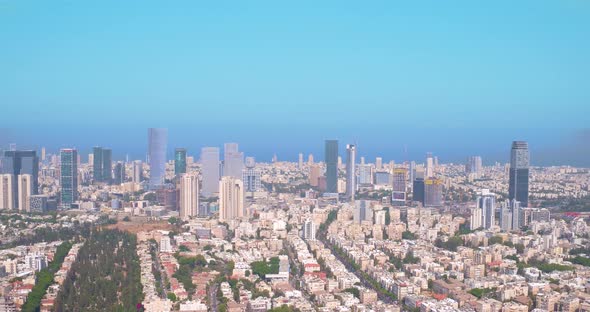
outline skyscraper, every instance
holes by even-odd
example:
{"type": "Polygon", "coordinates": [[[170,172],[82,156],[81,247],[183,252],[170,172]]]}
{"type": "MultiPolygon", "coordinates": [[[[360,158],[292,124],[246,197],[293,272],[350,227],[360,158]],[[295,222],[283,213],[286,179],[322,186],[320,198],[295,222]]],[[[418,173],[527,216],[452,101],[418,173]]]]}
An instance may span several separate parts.
{"type": "Polygon", "coordinates": [[[303,168],[303,153],[299,153],[298,160],[298,168],[301,169],[303,168]]]}
{"type": "Polygon", "coordinates": [[[254,157],[246,157],[245,168],[243,171],[243,180],[244,188],[245,192],[252,193],[259,191],[262,187],[261,182],[260,171],[255,168],[255,161],[254,157]]]}
{"type": "Polygon", "coordinates": [[[220,168],[220,162],[219,157],[220,155],[219,148],[215,147],[205,147],[201,149],[201,164],[202,186],[202,195],[206,197],[210,197],[219,192],[220,168]]]}
{"type": "Polygon", "coordinates": [[[187,154],[186,149],[182,148],[176,148],[175,151],[174,163],[175,175],[179,175],[187,172],[187,154]]]}
{"type": "Polygon", "coordinates": [[[100,147],[93,147],[93,179],[95,183],[105,183],[110,184],[112,181],[112,153],[111,149],[104,148],[100,147]]]}
{"type": "Polygon", "coordinates": [[[32,180],[32,175],[28,174],[22,174],[18,176],[18,198],[19,205],[18,210],[21,212],[30,212],[30,208],[29,199],[32,194],[33,183],[32,180]]]}
{"type": "Polygon", "coordinates": [[[14,209],[14,204],[15,200],[13,198],[13,189],[14,185],[13,181],[14,177],[12,174],[0,174],[0,210],[10,210],[14,209]]]}
{"type": "Polygon", "coordinates": [[[425,182],[423,178],[416,177],[413,183],[413,201],[418,202],[422,202],[420,203],[424,204],[425,194],[425,182]]]}
{"type": "Polygon", "coordinates": [[[125,182],[126,178],[125,165],[123,162],[117,162],[115,165],[113,172],[114,177],[113,182],[115,185],[119,185],[125,182]]]}
{"type": "Polygon", "coordinates": [[[224,143],[224,159],[223,176],[229,176],[240,179],[242,178],[242,173],[244,165],[244,156],[243,152],[239,152],[237,143],[224,143]]]}
{"type": "Polygon", "coordinates": [[[508,200],[504,202],[502,207],[500,211],[500,224],[502,231],[508,232],[514,230],[519,230],[521,225],[521,206],[519,201],[513,200],[508,200]]]}
{"type": "Polygon", "coordinates": [[[480,193],[477,198],[477,208],[481,210],[482,217],[481,226],[485,229],[489,229],[495,225],[495,194],[491,193],[487,189],[483,189],[480,193]]]}
{"type": "Polygon", "coordinates": [[[235,177],[224,176],[219,183],[219,217],[220,221],[234,220],[242,217],[245,215],[244,206],[244,195],[243,182],[239,179],[233,178],[235,177]]]}
{"type": "Polygon", "coordinates": [[[337,193],[338,191],[337,185],[338,185],[338,140],[325,140],[325,152],[326,174],[326,193],[337,193]]]}
{"type": "Polygon", "coordinates": [[[356,170],[355,166],[356,166],[355,162],[356,156],[356,145],[348,144],[346,148],[347,150],[346,173],[346,197],[351,201],[355,200],[356,184],[356,170]]]}
{"type": "Polygon", "coordinates": [[[508,198],[511,200],[515,200],[520,202],[521,207],[528,207],[529,187],[529,166],[530,156],[527,142],[523,141],[514,141],[512,144],[509,174],[509,194],[508,198]]]}
{"type": "Polygon", "coordinates": [[[479,156],[471,156],[470,158],[469,156],[466,166],[466,174],[469,175],[473,175],[474,178],[479,178],[481,177],[482,167],[482,158],[479,156]]]}
{"type": "Polygon", "coordinates": [[[383,165],[382,164],[382,157],[376,157],[375,164],[376,171],[377,170],[381,170],[383,165]]]}
{"type": "Polygon", "coordinates": [[[143,165],[141,161],[139,160],[137,160],[133,162],[133,168],[132,173],[133,171],[132,181],[135,183],[139,183],[142,181],[143,177],[143,165]]]}
{"type": "Polygon", "coordinates": [[[315,240],[316,238],[316,230],[314,222],[308,218],[308,219],[305,220],[303,227],[303,238],[306,240],[315,240]]]}
{"type": "Polygon", "coordinates": [[[406,205],[406,197],[407,193],[406,174],[407,170],[404,168],[395,168],[392,172],[392,181],[393,179],[392,187],[393,185],[392,192],[392,200],[391,204],[394,206],[402,206],[406,205]]]}
{"type": "Polygon", "coordinates": [[[180,180],[180,218],[183,220],[187,220],[192,217],[196,217],[198,213],[199,203],[199,180],[197,175],[191,174],[182,174],[180,180]]]}
{"type": "Polygon", "coordinates": [[[438,207],[442,206],[443,202],[442,193],[442,179],[431,178],[424,181],[424,207],[438,207]]]}
{"type": "Polygon", "coordinates": [[[318,187],[319,185],[319,179],[322,174],[322,169],[320,165],[318,164],[312,164],[310,165],[309,174],[309,182],[310,186],[314,187],[318,187]]]}
{"type": "Polygon", "coordinates": [[[367,164],[360,164],[359,166],[358,164],[359,172],[359,177],[358,182],[360,186],[368,186],[372,184],[373,184],[373,169],[371,165],[367,164]]]}
{"type": "Polygon", "coordinates": [[[72,205],[78,198],[78,192],[77,155],[77,151],[74,149],[60,149],[60,184],[61,188],[60,199],[60,208],[65,209],[70,209],[72,205]]]}
{"type": "Polygon", "coordinates": [[[425,171],[425,178],[430,178],[434,177],[434,159],[432,153],[428,152],[430,153],[427,153],[425,171]]]}
{"type": "Polygon", "coordinates": [[[12,207],[16,209],[16,208],[20,207],[18,196],[18,176],[22,174],[27,174],[31,175],[32,183],[32,195],[37,194],[38,190],[38,179],[39,161],[35,151],[20,151],[13,150],[9,151],[5,151],[2,163],[2,174],[9,174],[13,176],[12,181],[12,197],[13,203],[12,207]]]}
{"type": "Polygon", "coordinates": [[[165,181],[165,168],[166,160],[167,142],[168,130],[165,128],[148,128],[148,153],[150,169],[150,174],[149,185],[150,189],[156,189],[162,187],[165,181]]]}

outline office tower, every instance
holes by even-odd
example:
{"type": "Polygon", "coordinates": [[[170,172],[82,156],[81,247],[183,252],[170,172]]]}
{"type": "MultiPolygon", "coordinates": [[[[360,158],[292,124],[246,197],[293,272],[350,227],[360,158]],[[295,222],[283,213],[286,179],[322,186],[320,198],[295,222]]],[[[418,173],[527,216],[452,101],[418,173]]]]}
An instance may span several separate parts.
{"type": "Polygon", "coordinates": [[[364,164],[359,165],[359,180],[358,178],[359,185],[364,186],[368,186],[372,184],[373,184],[373,173],[372,166],[368,164],[364,164]]]}
{"type": "Polygon", "coordinates": [[[199,180],[197,175],[191,174],[182,174],[180,180],[180,218],[183,220],[187,220],[192,217],[196,217],[198,212],[199,204],[199,180]]]}
{"type": "Polygon", "coordinates": [[[322,169],[320,165],[318,164],[311,164],[310,168],[309,177],[309,184],[313,187],[318,187],[319,185],[319,180],[322,175],[322,169]]]}
{"type": "Polygon", "coordinates": [[[356,172],[355,163],[356,153],[356,149],[355,145],[349,144],[346,147],[347,151],[346,174],[346,196],[350,201],[354,200],[355,196],[356,188],[356,172]]]}
{"type": "Polygon", "coordinates": [[[298,168],[301,169],[303,168],[303,153],[299,153],[298,160],[298,168]]]}
{"type": "Polygon", "coordinates": [[[413,201],[418,202],[422,202],[420,203],[424,204],[425,192],[425,182],[423,178],[416,178],[413,183],[413,201]]]}
{"type": "Polygon", "coordinates": [[[201,149],[201,164],[202,186],[202,193],[204,197],[210,197],[219,192],[220,169],[220,165],[219,154],[220,156],[219,148],[215,147],[205,147],[201,149]]]}
{"type": "Polygon", "coordinates": [[[503,203],[502,208],[500,212],[500,225],[502,230],[506,232],[514,230],[519,230],[521,226],[521,206],[519,201],[513,200],[508,200],[503,203]]]}
{"type": "Polygon", "coordinates": [[[507,199],[519,201],[522,207],[528,207],[529,187],[529,164],[530,156],[527,142],[523,141],[514,141],[512,144],[509,174],[509,195],[507,199]]]}
{"type": "Polygon", "coordinates": [[[393,185],[392,192],[392,200],[391,204],[394,206],[405,206],[406,204],[407,191],[406,174],[407,172],[405,168],[395,168],[392,172],[392,181],[393,179],[392,187],[393,185]]]}
{"type": "Polygon", "coordinates": [[[77,155],[77,151],[74,149],[60,149],[60,184],[61,188],[60,201],[60,209],[70,209],[72,205],[78,198],[78,191],[77,189],[78,185],[77,162],[76,163],[77,155]]]}
{"type": "Polygon", "coordinates": [[[112,181],[112,153],[111,149],[104,148],[100,147],[93,147],[93,179],[95,183],[103,183],[110,184],[112,181]]]}
{"type": "Polygon", "coordinates": [[[175,175],[179,175],[185,173],[187,173],[187,154],[186,149],[182,148],[176,148],[175,150],[174,163],[174,169],[175,175]]]}
{"type": "Polygon", "coordinates": [[[415,161],[411,161],[409,165],[409,178],[410,184],[412,184],[416,177],[416,163],[415,161]]]}
{"type": "Polygon", "coordinates": [[[149,188],[152,189],[156,189],[162,187],[165,182],[165,171],[168,129],[164,128],[148,128],[148,153],[150,169],[149,188]]]}
{"type": "Polygon", "coordinates": [[[240,179],[242,178],[242,173],[244,165],[244,156],[243,152],[238,152],[238,143],[224,143],[224,157],[223,176],[228,176],[240,179]]]}
{"type": "Polygon", "coordinates": [[[15,185],[14,181],[14,176],[11,174],[0,174],[0,210],[10,210],[14,209],[14,205],[15,201],[13,197],[14,193],[13,188],[15,185]]]}
{"type": "Polygon", "coordinates": [[[376,157],[375,165],[376,169],[377,170],[381,170],[382,168],[382,157],[376,157]]]}
{"type": "Polygon", "coordinates": [[[91,165],[91,163],[94,167],[94,153],[90,153],[89,155],[88,153],[88,164],[91,165]]]}
{"type": "Polygon", "coordinates": [[[2,174],[9,174],[13,176],[12,181],[12,191],[13,209],[20,207],[18,195],[18,176],[22,174],[27,174],[31,175],[33,184],[32,191],[33,195],[38,193],[38,177],[39,161],[35,151],[20,151],[13,150],[9,151],[5,151],[2,165],[2,174]]]}
{"type": "Polygon", "coordinates": [[[378,171],[380,172],[375,172],[375,185],[385,186],[385,185],[389,186],[392,182],[391,175],[389,172],[378,171]]]}
{"type": "Polygon", "coordinates": [[[114,173],[114,177],[113,182],[115,185],[119,185],[125,182],[126,178],[125,165],[123,162],[117,162],[115,165],[113,172],[114,173]]]}
{"type": "Polygon", "coordinates": [[[491,193],[487,189],[483,189],[480,193],[477,199],[477,208],[481,210],[482,216],[481,226],[485,229],[489,229],[495,225],[495,194],[491,193]]]}
{"type": "Polygon", "coordinates": [[[471,175],[476,179],[481,177],[483,167],[482,166],[482,158],[479,156],[470,156],[467,161],[466,167],[465,170],[467,175],[471,175]]]}
{"type": "Polygon", "coordinates": [[[373,219],[373,210],[371,209],[369,205],[369,201],[365,200],[356,200],[355,203],[354,211],[353,216],[355,224],[356,223],[360,223],[363,221],[372,221],[373,219]]]}
{"type": "Polygon", "coordinates": [[[255,168],[255,161],[254,157],[246,157],[245,165],[245,169],[243,171],[243,178],[242,176],[245,192],[253,193],[260,191],[262,187],[261,182],[260,171],[255,168]]]}
{"type": "Polygon", "coordinates": [[[18,176],[18,204],[19,202],[18,210],[21,212],[30,212],[29,198],[32,194],[33,183],[32,180],[32,175],[28,174],[22,174],[18,176]]]}
{"type": "Polygon", "coordinates": [[[219,183],[219,217],[220,221],[227,221],[241,218],[245,215],[244,208],[244,197],[243,182],[239,179],[232,177],[224,176],[219,183]]]}
{"type": "Polygon", "coordinates": [[[434,160],[432,154],[433,153],[427,153],[425,168],[425,177],[426,179],[435,177],[434,176],[434,160]]]}
{"type": "Polygon", "coordinates": [[[424,181],[424,207],[441,207],[443,203],[442,200],[442,179],[431,178],[424,181]]]}
{"type": "Polygon", "coordinates": [[[46,148],[44,147],[42,147],[41,152],[41,161],[45,162],[44,161],[46,160],[46,148]]]}
{"type": "Polygon", "coordinates": [[[133,173],[132,177],[132,181],[135,183],[141,183],[141,182],[143,178],[143,165],[141,161],[139,160],[135,160],[133,163],[132,173],[133,173]]]}
{"type": "Polygon", "coordinates": [[[313,154],[309,154],[308,159],[308,164],[310,165],[314,164],[314,159],[313,154]]]}
{"type": "Polygon", "coordinates": [[[326,193],[337,193],[338,171],[338,140],[325,140],[325,152],[326,174],[326,193]]]}
{"type": "Polygon", "coordinates": [[[303,225],[303,238],[306,240],[315,240],[316,238],[316,230],[315,225],[312,220],[308,219],[306,219],[303,225]]]}
{"type": "Polygon", "coordinates": [[[366,157],[362,156],[361,155],[360,160],[361,165],[364,165],[365,163],[365,158],[366,157]]]}

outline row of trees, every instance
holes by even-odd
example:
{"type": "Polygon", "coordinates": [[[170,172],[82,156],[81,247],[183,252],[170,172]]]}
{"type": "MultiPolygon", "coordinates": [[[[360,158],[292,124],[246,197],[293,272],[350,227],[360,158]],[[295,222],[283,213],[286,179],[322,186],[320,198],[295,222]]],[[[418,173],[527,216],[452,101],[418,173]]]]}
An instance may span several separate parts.
{"type": "Polygon", "coordinates": [[[141,305],[143,299],[142,288],[140,281],[140,272],[139,259],[136,252],[137,239],[134,235],[116,230],[99,230],[91,233],[79,252],[77,260],[72,267],[57,298],[55,307],[56,311],[136,311],[136,307],[141,305]]]}

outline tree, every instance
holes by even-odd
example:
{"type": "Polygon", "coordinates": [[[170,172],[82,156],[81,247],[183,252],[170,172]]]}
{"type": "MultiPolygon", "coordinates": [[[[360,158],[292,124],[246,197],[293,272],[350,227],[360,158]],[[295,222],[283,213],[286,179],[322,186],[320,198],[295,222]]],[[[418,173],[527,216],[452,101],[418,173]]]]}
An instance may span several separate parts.
{"type": "Polygon", "coordinates": [[[177,296],[172,292],[168,292],[167,294],[167,298],[174,302],[178,301],[177,300],[177,296]]]}

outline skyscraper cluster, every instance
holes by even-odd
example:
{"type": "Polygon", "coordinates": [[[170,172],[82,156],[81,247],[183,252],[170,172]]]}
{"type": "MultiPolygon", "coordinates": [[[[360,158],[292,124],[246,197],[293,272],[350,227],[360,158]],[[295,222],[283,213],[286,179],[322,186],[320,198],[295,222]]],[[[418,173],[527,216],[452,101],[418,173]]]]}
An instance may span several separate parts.
{"type": "Polygon", "coordinates": [[[2,173],[0,177],[0,209],[17,209],[23,211],[28,211],[29,203],[27,202],[29,196],[37,194],[38,190],[38,176],[39,160],[35,151],[24,151],[10,150],[5,152],[2,161],[2,173]]]}
{"type": "Polygon", "coordinates": [[[476,207],[472,209],[471,213],[470,224],[470,228],[473,230],[481,228],[485,229],[489,229],[495,225],[495,198],[496,200],[495,194],[491,193],[487,189],[483,189],[478,195],[476,202],[476,207]]]}

